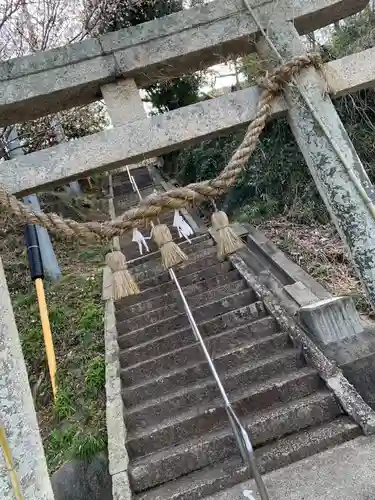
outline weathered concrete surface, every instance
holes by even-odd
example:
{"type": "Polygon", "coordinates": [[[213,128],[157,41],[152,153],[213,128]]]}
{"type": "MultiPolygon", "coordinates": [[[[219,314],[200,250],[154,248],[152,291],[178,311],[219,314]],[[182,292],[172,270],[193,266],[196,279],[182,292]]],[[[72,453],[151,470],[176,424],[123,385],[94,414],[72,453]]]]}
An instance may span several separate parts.
{"type": "Polygon", "coordinates": [[[302,282],[299,281],[293,284],[284,286],[284,289],[290,296],[298,305],[300,307],[302,307],[313,304],[320,300],[314,295],[310,289],[305,286],[302,282]]]}
{"type": "MultiPolygon", "coordinates": [[[[129,483],[126,490],[119,478],[123,475],[127,476],[129,460],[126,446],[127,430],[125,425],[123,401],[122,402],[118,338],[116,323],[115,306],[111,297],[105,304],[105,341],[106,363],[106,395],[107,399],[106,410],[107,433],[108,441],[109,469],[111,476],[119,475],[112,485],[113,498],[121,498],[122,493],[131,497],[129,483]]],[[[143,104],[136,83],[132,78],[105,85],[101,89],[113,127],[125,124],[129,121],[142,117],[144,113],[143,104]]],[[[109,173],[109,212],[112,220],[116,217],[112,177],[109,173]]],[[[103,276],[103,296],[112,297],[112,289],[104,280],[108,280],[108,270],[103,276]]],[[[120,238],[116,236],[113,240],[113,246],[115,250],[120,250],[120,238]]]]}
{"type": "MultiPolygon", "coordinates": [[[[348,170],[353,171],[371,199],[375,201],[375,191],[347,133],[329,97],[324,95],[324,82],[315,68],[309,68],[296,79],[314,108],[315,117],[298,91],[290,85],[285,91],[285,97],[289,107],[288,116],[291,127],[321,196],[341,237],[347,248],[358,275],[366,289],[369,300],[375,309],[375,219],[371,214],[366,202],[361,195],[348,174],[348,170]],[[346,160],[347,166],[343,163],[332,144],[331,140],[335,142],[340,152],[346,160]],[[330,137],[326,135],[317,121],[317,115],[324,124],[330,137]]],[[[289,60],[294,56],[306,53],[306,50],[294,26],[290,23],[285,25],[273,24],[268,32],[284,60],[289,60]]],[[[274,58],[266,42],[262,40],[259,44],[261,56],[274,58]]]]}
{"type": "Polygon", "coordinates": [[[127,122],[136,120],[145,116],[145,112],[139,90],[134,80],[130,78],[128,79],[122,79],[118,80],[114,83],[107,84],[102,86],[101,90],[104,101],[113,126],[118,126],[123,125],[127,122]]]}
{"type": "Polygon", "coordinates": [[[354,337],[363,332],[363,328],[351,297],[335,297],[303,306],[300,310],[300,316],[302,320],[309,328],[312,334],[317,340],[323,344],[327,344],[349,338],[354,337]]]}
{"type": "MultiPolygon", "coordinates": [[[[100,97],[100,86],[120,76],[135,78],[138,85],[143,86],[170,76],[204,68],[230,55],[246,53],[253,49],[252,41],[258,30],[242,0],[217,0],[209,4],[140,25],[68,46],[5,62],[0,65],[0,125],[9,124],[29,120],[67,108],[92,102],[100,97]]],[[[359,11],[367,4],[369,0],[285,0],[281,3],[264,0],[255,0],[252,6],[266,27],[276,13],[279,20],[289,20],[293,19],[300,34],[310,32],[359,11]]]]}
{"type": "MultiPolygon", "coordinates": [[[[103,298],[107,299],[105,305],[105,348],[106,370],[106,418],[108,442],[109,471],[112,478],[112,496],[114,500],[131,500],[131,492],[128,477],[128,470],[129,460],[126,446],[127,432],[124,417],[124,407],[121,392],[121,386],[118,338],[116,323],[115,307],[112,298],[112,281],[111,270],[103,271],[103,298]]],[[[143,116],[144,112],[143,104],[136,83],[131,78],[102,86],[101,91],[113,126],[116,127],[143,116]]],[[[109,174],[109,213],[112,220],[116,217],[112,174],[109,174]]],[[[120,250],[120,240],[118,236],[112,239],[114,250],[120,250]]]]}
{"type": "MultiPolygon", "coordinates": [[[[113,83],[106,84],[101,87],[101,92],[113,127],[117,127],[138,119],[145,118],[145,111],[139,90],[134,79],[129,78],[127,79],[120,79],[113,83]]],[[[157,158],[150,158],[137,164],[131,164],[126,166],[131,170],[141,168],[148,165],[159,165],[161,160],[157,158]]]]}
{"type": "Polygon", "coordinates": [[[112,274],[111,270],[108,266],[104,266],[103,271],[102,292],[102,300],[106,301],[112,298],[112,274]]]}
{"type": "Polygon", "coordinates": [[[106,301],[105,312],[105,348],[106,370],[106,418],[108,442],[108,461],[109,473],[112,479],[111,499],[116,500],[130,500],[132,497],[128,476],[128,470],[129,460],[126,445],[127,432],[124,419],[124,410],[121,392],[120,366],[119,363],[119,349],[117,339],[117,334],[114,302],[110,299],[106,301]]]}
{"type": "MultiPolygon", "coordinates": [[[[49,478],[35,411],[20,343],[1,260],[0,258],[0,395],[0,423],[4,426],[9,446],[13,456],[16,472],[20,480],[22,493],[25,500],[53,500],[53,494],[49,478]]],[[[0,448],[0,499],[14,499],[2,451],[0,448]]]]}
{"type": "Polygon", "coordinates": [[[371,407],[367,405],[363,399],[354,387],[343,375],[341,371],[333,376],[326,379],[325,381],[327,385],[332,391],[340,402],[343,408],[353,419],[353,420],[360,424],[365,435],[370,435],[375,433],[375,414],[371,407]]]}
{"type": "MultiPolygon", "coordinates": [[[[306,273],[296,264],[289,260],[283,252],[276,247],[264,235],[249,224],[244,225],[248,231],[247,244],[251,252],[251,257],[246,262],[254,271],[254,261],[258,260],[261,277],[266,270],[267,276],[264,283],[282,302],[290,315],[294,316],[302,305],[332,298],[331,294],[306,273]],[[272,283],[269,276],[273,276],[272,283]],[[290,296],[293,300],[289,301],[290,296]]],[[[362,317],[361,322],[364,331],[354,336],[326,345],[319,343],[321,349],[327,357],[338,365],[348,380],[358,391],[367,404],[375,410],[375,330],[373,322],[367,321],[362,317]]]]}
{"type": "Polygon", "coordinates": [[[129,479],[127,471],[115,474],[112,478],[113,490],[113,500],[131,500],[132,498],[131,487],[130,489],[129,479]]]}
{"type": "Polygon", "coordinates": [[[330,90],[334,96],[338,97],[345,94],[347,89],[351,89],[351,92],[356,92],[362,89],[374,86],[375,82],[374,78],[375,72],[375,48],[371,48],[353,55],[347,56],[331,62],[323,66],[323,72],[327,81],[330,90]]]}
{"type": "MultiPolygon", "coordinates": [[[[183,216],[193,230],[196,235],[203,233],[206,233],[207,229],[201,225],[200,227],[198,220],[200,220],[198,215],[195,211],[194,208],[190,208],[189,211],[183,207],[180,211],[183,216]]],[[[155,185],[159,185],[166,191],[175,187],[171,182],[165,180],[161,175],[159,170],[153,166],[149,166],[148,169],[150,175],[155,185]]]]}
{"type": "Polygon", "coordinates": [[[301,349],[306,359],[318,372],[327,385],[334,393],[340,403],[348,415],[352,417],[355,422],[360,425],[365,434],[370,434],[375,432],[375,413],[356,390],[348,381],[334,363],[330,361],[294,320],[286,312],[286,311],[276,298],[249,270],[246,264],[246,250],[242,250],[228,258],[233,265],[240,273],[254,291],[259,300],[263,301],[265,306],[268,311],[277,321],[282,331],[287,332],[293,342],[293,344],[301,349]]]}
{"type": "MultiPolygon", "coordinates": [[[[367,404],[373,409],[375,409],[375,373],[373,368],[375,361],[375,342],[374,323],[367,322],[362,318],[361,324],[356,323],[355,328],[366,329],[360,333],[353,335],[353,328],[349,337],[327,344],[320,341],[310,328],[308,334],[316,343],[327,358],[339,366],[345,377],[356,389],[367,404]]],[[[300,296],[295,296],[293,301],[289,301],[290,297],[286,290],[291,290],[294,285],[290,285],[283,288],[275,277],[269,273],[260,275],[263,284],[278,298],[285,308],[288,313],[293,316],[297,314],[299,309],[300,296]]],[[[343,331],[348,332],[348,326],[351,327],[352,319],[349,317],[343,318],[339,319],[343,331]]],[[[317,298],[313,293],[306,294],[308,299],[316,302],[317,298]]],[[[337,326],[333,324],[333,329],[337,331],[337,326]]],[[[252,256],[251,263],[254,259],[252,256]]],[[[371,423],[370,428],[374,425],[371,423]]]]}
{"type": "MultiPolygon", "coordinates": [[[[375,438],[360,437],[352,441],[349,441],[341,445],[266,475],[264,479],[270,499],[275,500],[368,500],[374,499],[375,483],[375,438]]],[[[260,500],[254,481],[250,481],[207,498],[207,500],[245,500],[244,491],[252,491],[255,500],[260,500]]]]}
{"type": "MultiPolygon", "coordinates": [[[[113,83],[106,84],[101,87],[101,92],[107,107],[107,111],[110,116],[111,122],[114,127],[122,125],[126,125],[126,123],[143,117],[145,113],[142,100],[137,86],[134,79],[121,79],[113,83]]],[[[112,174],[108,172],[109,201],[109,214],[112,221],[116,218],[112,174]]],[[[112,240],[113,250],[120,251],[120,240],[119,236],[115,236],[112,240]]],[[[135,168],[137,165],[133,165],[129,167],[135,168]]]]}
{"type": "Polygon", "coordinates": [[[114,305],[112,300],[107,300],[105,308],[105,333],[106,386],[106,416],[108,443],[109,470],[112,475],[120,472],[127,471],[128,465],[128,457],[126,449],[126,438],[127,434],[124,419],[124,412],[121,394],[120,367],[119,362],[119,352],[114,305]]]}
{"type": "MultiPolygon", "coordinates": [[[[189,106],[161,115],[120,124],[113,129],[102,132],[64,144],[59,145],[6,162],[0,172],[0,181],[11,193],[24,194],[35,192],[37,187],[62,184],[68,180],[84,176],[90,172],[109,170],[131,164],[178,149],[196,141],[203,140],[232,130],[248,123],[254,118],[260,90],[255,86],[247,89],[189,106]],[[16,169],[18,176],[12,175],[16,169]]],[[[344,95],[351,91],[352,86],[373,86],[375,72],[361,70],[362,59],[355,55],[344,59],[351,62],[352,73],[335,81],[334,91],[344,95]]],[[[280,98],[275,101],[272,112],[272,118],[285,114],[287,107],[284,99],[280,98]]],[[[336,76],[336,71],[330,70],[331,66],[336,69],[341,61],[326,64],[326,73],[336,76]]],[[[371,60],[375,63],[375,49],[371,49],[366,58],[369,65],[371,60]]]]}
{"type": "Polygon", "coordinates": [[[375,410],[375,338],[374,325],[363,323],[366,331],[351,338],[327,345],[323,346],[325,354],[339,365],[347,379],[354,385],[368,404],[375,410]]]}
{"type": "MultiPolygon", "coordinates": [[[[318,301],[318,297],[323,300],[327,298],[332,298],[330,294],[296,264],[292,262],[261,233],[251,226],[246,225],[249,232],[248,243],[253,250],[251,259],[247,260],[247,264],[253,264],[255,259],[261,252],[268,257],[262,263],[262,268],[270,271],[273,278],[271,283],[269,273],[264,283],[282,302],[289,314],[294,316],[304,301],[311,303],[318,301]],[[295,283],[282,286],[291,280],[295,283]],[[294,297],[292,301],[287,301],[290,296],[294,297]]],[[[319,346],[328,359],[336,363],[340,368],[347,379],[357,390],[368,405],[375,410],[375,330],[373,322],[367,321],[362,316],[361,321],[364,331],[355,335],[326,345],[319,342],[319,346]]]]}

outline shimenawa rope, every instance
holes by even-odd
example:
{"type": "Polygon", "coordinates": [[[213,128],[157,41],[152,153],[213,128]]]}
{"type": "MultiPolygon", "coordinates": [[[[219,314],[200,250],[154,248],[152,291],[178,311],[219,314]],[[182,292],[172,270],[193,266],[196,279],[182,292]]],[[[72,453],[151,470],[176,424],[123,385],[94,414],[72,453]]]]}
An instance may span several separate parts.
{"type": "Polygon", "coordinates": [[[98,238],[109,239],[122,234],[131,228],[140,226],[148,220],[157,218],[160,213],[173,209],[178,209],[208,199],[213,199],[227,192],[235,183],[240,173],[244,170],[251,155],[257,146],[258,140],[271,113],[272,103],[283,87],[285,83],[307,66],[320,64],[320,57],[315,54],[297,56],[291,61],[283,65],[270,75],[262,78],[260,84],[264,89],[261,94],[256,115],[249,127],[241,144],[234,154],[225,168],[215,179],[198,183],[190,184],[184,187],[174,188],[164,193],[152,195],[146,198],[135,208],[127,211],[119,217],[112,221],[79,223],[70,219],[65,219],[54,213],[34,212],[6,190],[3,186],[0,186],[0,206],[15,216],[20,222],[38,224],[59,235],[69,238],[77,237],[88,241],[98,238]]]}

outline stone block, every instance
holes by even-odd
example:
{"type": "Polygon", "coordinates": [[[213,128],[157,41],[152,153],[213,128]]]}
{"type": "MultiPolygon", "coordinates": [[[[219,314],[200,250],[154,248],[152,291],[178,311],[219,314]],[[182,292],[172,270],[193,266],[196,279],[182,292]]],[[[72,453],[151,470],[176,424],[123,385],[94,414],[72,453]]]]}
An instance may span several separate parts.
{"type": "Polygon", "coordinates": [[[126,446],[126,437],[127,435],[124,418],[123,403],[121,392],[121,387],[119,357],[119,349],[117,339],[117,334],[114,303],[109,299],[106,303],[104,323],[105,335],[106,386],[106,417],[108,445],[109,473],[113,475],[127,470],[129,461],[126,446]]]}
{"type": "Polygon", "coordinates": [[[335,361],[342,370],[345,376],[356,388],[367,403],[375,410],[375,373],[374,369],[375,363],[375,334],[373,324],[367,324],[362,321],[365,329],[364,332],[354,337],[338,342],[329,344],[324,350],[327,357],[335,361]]]}
{"type": "Polygon", "coordinates": [[[284,289],[297,304],[302,307],[316,303],[319,300],[317,296],[301,282],[297,282],[293,284],[284,286],[284,289]]]}
{"type": "Polygon", "coordinates": [[[368,405],[372,407],[375,411],[375,373],[374,369],[375,363],[375,352],[373,352],[367,356],[357,359],[341,367],[345,376],[356,388],[368,405]]]}
{"type": "Polygon", "coordinates": [[[53,475],[51,480],[55,497],[55,500],[112,500],[112,496],[111,492],[112,486],[112,482],[108,467],[108,458],[104,453],[100,453],[91,459],[86,461],[75,460],[64,464],[53,475]]]}
{"type": "Polygon", "coordinates": [[[11,80],[35,73],[40,73],[44,71],[76,63],[94,58],[102,55],[103,51],[99,41],[95,38],[45,51],[40,51],[28,56],[14,58],[0,63],[0,81],[11,80]]]}
{"type": "Polygon", "coordinates": [[[315,339],[325,345],[353,337],[363,332],[363,328],[360,322],[360,318],[350,297],[337,297],[316,302],[305,306],[300,309],[300,316],[302,320],[307,326],[315,339]]]}
{"type": "Polygon", "coordinates": [[[116,70],[116,65],[112,54],[83,60],[61,66],[54,66],[47,70],[39,71],[32,71],[19,78],[0,81],[0,124],[11,124],[33,119],[77,106],[88,104],[100,99],[100,85],[115,80],[116,70]]]}
{"type": "Polygon", "coordinates": [[[128,472],[126,471],[116,474],[112,478],[112,490],[113,500],[130,500],[133,498],[129,482],[128,472]]]}
{"type": "MultiPolygon", "coordinates": [[[[301,73],[298,78],[299,92],[296,88],[285,87],[284,95],[288,105],[288,115],[290,126],[319,192],[342,240],[346,246],[358,276],[365,286],[370,302],[375,303],[375,219],[369,214],[368,203],[355,185],[355,178],[360,183],[367,196],[373,201],[375,194],[375,190],[359,157],[341,121],[331,100],[324,97],[324,88],[326,83],[314,67],[310,66],[301,73]],[[316,123],[322,124],[317,129],[316,123]]],[[[284,60],[288,61],[295,57],[306,55],[306,48],[293,23],[278,23],[276,19],[268,31],[268,35],[284,60]]],[[[279,59],[275,60],[274,53],[264,39],[258,43],[259,55],[264,59],[279,64],[279,59]]]]}
{"type": "Polygon", "coordinates": [[[112,274],[111,269],[107,266],[106,265],[103,269],[103,274],[102,295],[102,300],[106,301],[112,298],[112,274]]]}
{"type": "Polygon", "coordinates": [[[101,90],[112,124],[114,127],[126,124],[126,122],[133,121],[139,118],[143,118],[145,114],[143,103],[139,91],[135,82],[133,79],[120,79],[113,83],[102,86],[101,90]]]}
{"type": "MultiPolygon", "coordinates": [[[[183,147],[194,141],[223,133],[250,121],[254,118],[260,90],[254,87],[239,92],[178,109],[168,113],[136,120],[104,131],[4,162],[0,172],[0,181],[10,192],[26,194],[35,192],[37,187],[66,183],[67,179],[83,177],[88,173],[101,172],[121,167],[183,147]],[[13,174],[17,170],[17,177],[13,174]]],[[[287,108],[276,101],[274,111],[278,114],[287,108]]]]}

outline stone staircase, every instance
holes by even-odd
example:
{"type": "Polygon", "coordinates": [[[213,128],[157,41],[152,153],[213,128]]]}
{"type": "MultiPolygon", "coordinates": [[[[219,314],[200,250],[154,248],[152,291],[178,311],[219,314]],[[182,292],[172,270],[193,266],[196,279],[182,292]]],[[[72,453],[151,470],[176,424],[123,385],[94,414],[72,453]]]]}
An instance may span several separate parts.
{"type": "MultiPolygon", "coordinates": [[[[195,340],[176,289],[167,272],[163,270],[155,247],[150,242],[153,252],[137,259],[137,248],[126,236],[121,241],[127,259],[136,258],[129,264],[140,286],[141,294],[116,302],[116,314],[121,370],[122,391],[127,432],[127,447],[130,460],[129,476],[134,499],[142,500],[194,500],[205,497],[249,478],[249,473],[243,465],[228,421],[222,400],[199,345],[195,340]]],[[[301,352],[294,348],[287,333],[281,332],[275,319],[269,315],[263,303],[257,300],[254,292],[229,262],[218,262],[212,237],[207,232],[194,236],[191,246],[188,242],[180,242],[190,259],[176,273],[234,409],[250,433],[262,473],[278,468],[360,435],[361,430],[343,411],[316,371],[307,365],[301,352]]],[[[114,177],[115,207],[119,212],[138,202],[124,173],[114,177]]],[[[132,172],[143,194],[149,194],[155,189],[146,168],[132,172]]],[[[171,227],[172,217],[169,213],[161,219],[171,227]]]]}

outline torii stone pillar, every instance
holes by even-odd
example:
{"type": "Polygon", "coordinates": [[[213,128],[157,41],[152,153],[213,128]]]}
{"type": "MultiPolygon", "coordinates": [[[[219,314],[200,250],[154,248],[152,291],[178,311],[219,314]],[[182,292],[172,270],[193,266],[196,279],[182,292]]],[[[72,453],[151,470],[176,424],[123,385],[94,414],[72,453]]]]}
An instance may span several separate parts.
{"type": "MultiPolygon", "coordinates": [[[[121,126],[127,122],[143,117],[145,113],[142,100],[137,86],[134,79],[120,79],[115,82],[101,86],[102,95],[113,127],[121,126]]],[[[113,196],[112,174],[108,172],[109,180],[110,197],[109,204],[109,211],[112,220],[116,217],[113,196]]],[[[113,245],[115,250],[120,250],[120,238],[116,235],[113,239],[113,245]]],[[[125,166],[119,170],[125,170],[125,166]]],[[[127,168],[131,168],[130,164],[127,168]]]]}
{"type": "MultiPolygon", "coordinates": [[[[319,191],[342,239],[348,248],[352,261],[362,282],[365,287],[373,308],[375,309],[375,221],[361,196],[349,176],[342,162],[295,86],[291,83],[285,88],[284,95],[288,105],[288,115],[290,125],[319,191]]],[[[314,67],[303,71],[296,79],[311,102],[345,157],[352,170],[361,182],[371,199],[375,201],[374,190],[361,162],[329,96],[326,92],[326,85],[324,79],[314,67]]],[[[306,53],[306,49],[297,31],[292,23],[270,23],[267,33],[285,61],[289,61],[294,57],[306,53]]],[[[258,44],[258,51],[264,60],[275,61],[275,57],[266,40],[262,39],[258,44]]]]}
{"type": "MultiPolygon", "coordinates": [[[[5,430],[7,441],[13,457],[16,472],[20,481],[22,494],[25,500],[53,500],[54,496],[52,491],[32,397],[16,324],[1,260],[0,258],[0,424],[5,430]]],[[[3,451],[0,447],[0,499],[5,500],[14,500],[14,496],[4,458],[3,451]]]]}

